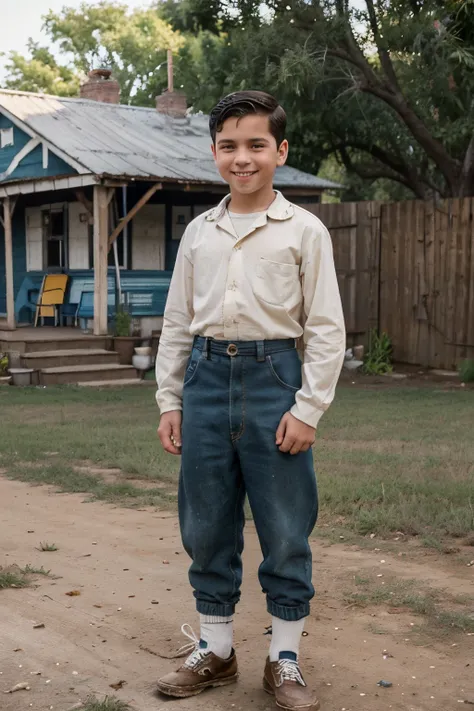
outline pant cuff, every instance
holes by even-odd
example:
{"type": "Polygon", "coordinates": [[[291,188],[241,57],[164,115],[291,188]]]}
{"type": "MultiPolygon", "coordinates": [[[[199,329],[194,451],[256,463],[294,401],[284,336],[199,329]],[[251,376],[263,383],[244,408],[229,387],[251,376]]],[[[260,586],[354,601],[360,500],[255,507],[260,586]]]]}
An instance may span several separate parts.
{"type": "Polygon", "coordinates": [[[203,615],[210,616],[224,617],[229,618],[234,614],[235,608],[234,604],[211,603],[197,600],[196,605],[197,612],[203,615]]]}
{"type": "Polygon", "coordinates": [[[270,615],[286,621],[297,621],[309,615],[310,611],[310,607],[309,603],[302,603],[301,605],[294,607],[280,605],[269,599],[267,599],[267,609],[270,615]]]}

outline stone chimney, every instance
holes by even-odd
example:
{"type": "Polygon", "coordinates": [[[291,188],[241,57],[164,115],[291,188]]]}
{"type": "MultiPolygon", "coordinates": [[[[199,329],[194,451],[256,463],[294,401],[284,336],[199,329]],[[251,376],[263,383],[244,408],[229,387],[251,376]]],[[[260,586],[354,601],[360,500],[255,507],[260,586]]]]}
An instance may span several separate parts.
{"type": "Polygon", "coordinates": [[[120,104],[120,87],[119,82],[112,78],[112,72],[107,69],[96,69],[89,72],[88,79],[80,88],[80,95],[82,98],[104,103],[115,104],[120,104]]]}
{"type": "Polygon", "coordinates": [[[180,92],[165,90],[161,95],[156,97],[156,108],[158,112],[175,118],[183,118],[186,116],[187,106],[187,101],[185,93],[180,92]]]}

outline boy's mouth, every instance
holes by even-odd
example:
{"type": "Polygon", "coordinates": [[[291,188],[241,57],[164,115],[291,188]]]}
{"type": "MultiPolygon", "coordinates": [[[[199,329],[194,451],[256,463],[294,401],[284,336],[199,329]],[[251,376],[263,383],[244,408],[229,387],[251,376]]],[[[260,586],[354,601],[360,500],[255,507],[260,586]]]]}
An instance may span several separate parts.
{"type": "Polygon", "coordinates": [[[257,173],[259,171],[242,171],[236,172],[238,171],[233,171],[233,173],[236,177],[241,178],[247,178],[251,177],[257,173]]]}

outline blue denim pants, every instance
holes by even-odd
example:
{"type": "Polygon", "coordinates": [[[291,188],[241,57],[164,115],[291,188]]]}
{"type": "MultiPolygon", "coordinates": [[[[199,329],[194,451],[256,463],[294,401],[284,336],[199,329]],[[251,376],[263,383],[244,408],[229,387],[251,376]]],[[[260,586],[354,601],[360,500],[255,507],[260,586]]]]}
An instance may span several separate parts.
{"type": "Polygon", "coordinates": [[[294,404],[296,391],[301,387],[301,363],[293,340],[230,343],[197,337],[186,369],[183,399],[182,458],[179,490],[179,515],[183,544],[192,561],[189,576],[199,612],[208,615],[231,616],[240,597],[244,522],[244,500],[247,493],[264,559],[259,569],[259,581],[266,596],[268,613],[282,619],[295,621],[309,614],[309,603],[314,594],[312,583],[312,559],[308,538],[317,520],[318,503],[316,481],[311,450],[294,455],[280,452],[275,443],[277,428],[282,417],[294,404]]]}

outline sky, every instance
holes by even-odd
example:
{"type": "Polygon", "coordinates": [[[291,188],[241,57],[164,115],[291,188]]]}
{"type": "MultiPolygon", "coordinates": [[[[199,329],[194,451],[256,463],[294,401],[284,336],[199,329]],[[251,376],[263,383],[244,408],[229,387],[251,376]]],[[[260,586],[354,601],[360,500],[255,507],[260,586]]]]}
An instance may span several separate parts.
{"type": "MultiPolygon", "coordinates": [[[[41,33],[42,17],[51,10],[58,12],[65,6],[78,8],[84,0],[0,0],[0,52],[7,52],[14,50],[21,52],[25,51],[29,36],[38,41],[45,40],[45,36],[41,33]]],[[[152,4],[145,0],[120,0],[132,9],[152,4]]],[[[4,64],[5,58],[0,57],[0,77],[4,77],[4,64]]]]}

